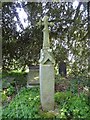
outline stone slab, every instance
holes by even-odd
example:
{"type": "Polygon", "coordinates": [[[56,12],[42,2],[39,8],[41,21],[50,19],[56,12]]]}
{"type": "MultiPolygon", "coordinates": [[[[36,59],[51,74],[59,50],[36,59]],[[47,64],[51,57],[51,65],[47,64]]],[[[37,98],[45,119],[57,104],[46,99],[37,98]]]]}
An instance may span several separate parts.
{"type": "Polygon", "coordinates": [[[34,67],[35,68],[32,68],[30,69],[28,74],[27,77],[27,87],[32,86],[30,85],[34,86],[32,85],[38,85],[39,83],[39,67],[38,69],[34,67]]]}
{"type": "Polygon", "coordinates": [[[39,75],[40,77],[40,91],[41,101],[42,109],[46,111],[53,110],[54,110],[54,81],[55,83],[54,78],[54,68],[53,64],[40,64],[40,69],[39,67],[40,71],[39,75]]]}

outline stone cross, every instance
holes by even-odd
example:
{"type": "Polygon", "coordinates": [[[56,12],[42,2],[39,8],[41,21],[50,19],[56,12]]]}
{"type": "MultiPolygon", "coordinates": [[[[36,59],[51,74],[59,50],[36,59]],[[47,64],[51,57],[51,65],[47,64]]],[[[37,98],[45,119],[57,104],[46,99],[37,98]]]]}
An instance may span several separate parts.
{"type": "Polygon", "coordinates": [[[49,26],[48,17],[46,15],[43,19],[43,23],[44,27],[43,32],[43,48],[49,47],[50,48],[49,33],[48,24],[49,26]]]}
{"type": "Polygon", "coordinates": [[[40,64],[39,71],[40,87],[40,97],[41,101],[42,109],[46,111],[53,110],[54,110],[54,62],[55,64],[54,58],[52,53],[52,49],[50,49],[49,34],[49,32],[48,25],[52,25],[52,23],[49,23],[48,20],[48,16],[46,16],[43,18],[43,22],[42,25],[44,25],[43,34],[43,48],[41,49],[40,60],[39,59],[40,64]]]}
{"type": "Polygon", "coordinates": [[[44,17],[41,22],[40,20],[38,24],[39,26],[43,25],[44,26],[43,33],[43,48],[50,48],[49,34],[49,30],[48,26],[52,26],[54,24],[52,22],[48,22],[48,16],[44,16],[44,17]]]}

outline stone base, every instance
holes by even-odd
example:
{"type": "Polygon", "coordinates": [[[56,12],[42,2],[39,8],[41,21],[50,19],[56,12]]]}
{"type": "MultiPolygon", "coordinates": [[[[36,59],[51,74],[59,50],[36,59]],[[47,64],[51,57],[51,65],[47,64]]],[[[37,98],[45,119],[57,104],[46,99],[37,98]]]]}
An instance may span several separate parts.
{"type": "Polygon", "coordinates": [[[52,63],[48,63],[50,64],[43,64],[45,65],[40,64],[40,71],[39,76],[40,74],[39,78],[40,76],[40,91],[41,101],[42,109],[46,111],[53,110],[54,110],[54,65],[53,67],[52,63]]]}

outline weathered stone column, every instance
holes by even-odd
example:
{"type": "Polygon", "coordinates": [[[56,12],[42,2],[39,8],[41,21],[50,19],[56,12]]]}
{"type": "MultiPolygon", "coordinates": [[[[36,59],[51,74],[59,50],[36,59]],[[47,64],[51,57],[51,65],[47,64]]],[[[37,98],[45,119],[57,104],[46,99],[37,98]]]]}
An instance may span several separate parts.
{"type": "Polygon", "coordinates": [[[48,18],[46,15],[43,19],[43,23],[44,27],[43,32],[43,48],[41,49],[40,60],[39,59],[40,65],[39,71],[40,85],[40,94],[42,109],[46,111],[53,110],[54,110],[54,63],[55,63],[52,52],[52,49],[50,49],[49,35],[48,24],[49,26],[48,18]]]}

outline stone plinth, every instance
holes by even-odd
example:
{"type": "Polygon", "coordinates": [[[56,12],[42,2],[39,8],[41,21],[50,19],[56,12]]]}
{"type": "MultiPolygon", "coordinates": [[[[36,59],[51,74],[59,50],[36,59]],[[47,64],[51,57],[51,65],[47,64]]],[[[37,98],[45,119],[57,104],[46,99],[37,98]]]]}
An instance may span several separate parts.
{"type": "Polygon", "coordinates": [[[54,67],[52,63],[47,63],[49,64],[40,64],[40,91],[41,101],[42,109],[46,111],[53,110],[54,110],[54,67]]]}

